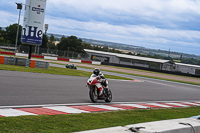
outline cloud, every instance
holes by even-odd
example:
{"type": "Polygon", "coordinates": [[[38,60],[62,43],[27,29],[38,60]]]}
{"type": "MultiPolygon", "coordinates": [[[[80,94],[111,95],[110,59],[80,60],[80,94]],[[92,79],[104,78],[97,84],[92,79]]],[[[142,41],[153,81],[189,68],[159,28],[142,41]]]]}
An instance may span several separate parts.
{"type": "Polygon", "coordinates": [[[128,15],[139,15],[142,17],[149,17],[162,18],[166,17],[170,18],[182,13],[189,13],[200,14],[199,8],[200,6],[200,2],[199,0],[195,1],[191,0],[166,0],[168,1],[162,0],[139,0],[141,1],[135,0],[84,0],[69,0],[65,1],[61,0],[49,0],[48,3],[50,9],[58,9],[56,10],[61,11],[64,13],[70,13],[76,11],[83,14],[88,13],[93,14],[99,14],[99,15],[108,13],[106,14],[121,15],[119,14],[128,15]]]}
{"type": "Polygon", "coordinates": [[[162,29],[146,25],[123,25],[125,26],[117,25],[112,25],[105,22],[85,22],[69,19],[64,19],[52,17],[52,18],[48,16],[46,21],[49,22],[50,30],[49,32],[57,31],[62,34],[68,35],[72,34],[81,37],[96,39],[101,40],[116,42],[131,44],[148,47],[169,49],[171,47],[172,49],[173,45],[183,46],[187,46],[199,47],[199,43],[195,42],[200,40],[200,31],[180,30],[166,29],[162,29]]]}
{"type": "Polygon", "coordinates": [[[9,12],[3,11],[0,10],[0,14],[1,22],[0,27],[6,27],[14,23],[18,23],[18,16],[14,14],[9,12]]]}
{"type": "MultiPolygon", "coordinates": [[[[162,49],[176,48],[178,51],[180,46],[184,48],[189,47],[198,49],[200,41],[200,29],[199,25],[200,21],[200,0],[65,0],[48,0],[47,4],[45,22],[49,24],[49,28],[48,32],[69,35],[107,41],[118,42],[127,44],[131,44],[153,48],[162,49]]],[[[18,11],[14,0],[0,0],[1,3],[0,8],[0,17],[4,18],[1,22],[0,26],[4,27],[17,22],[18,16],[18,11]]],[[[24,3],[24,0],[17,0],[20,2],[24,3]]],[[[22,14],[21,21],[23,17],[23,12],[22,14]]],[[[20,23],[22,26],[22,21],[20,23]]]]}
{"type": "Polygon", "coordinates": [[[92,33],[93,32],[106,33],[122,35],[127,36],[133,36],[131,35],[146,37],[159,37],[177,39],[190,39],[188,40],[196,39],[200,39],[200,31],[181,30],[165,29],[157,28],[152,26],[144,25],[114,25],[104,22],[91,21],[89,22],[73,20],[74,19],[65,19],[47,16],[47,22],[51,22],[51,26],[61,27],[67,29],[82,30],[87,31],[92,33]]]}

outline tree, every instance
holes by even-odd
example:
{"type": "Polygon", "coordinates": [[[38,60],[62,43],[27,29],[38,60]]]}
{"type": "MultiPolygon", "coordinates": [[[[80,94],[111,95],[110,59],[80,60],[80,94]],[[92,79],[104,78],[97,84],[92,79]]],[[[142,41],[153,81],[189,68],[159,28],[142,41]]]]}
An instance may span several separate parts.
{"type": "Polygon", "coordinates": [[[64,38],[65,40],[65,38],[64,34],[61,38],[61,42],[64,38]]]}
{"type": "Polygon", "coordinates": [[[65,38],[66,37],[62,37],[61,40],[57,45],[57,49],[60,50],[68,51],[68,49],[73,52],[81,53],[85,53],[82,43],[82,40],[77,38],[76,36],[72,36],[65,38]]]}
{"type": "Polygon", "coordinates": [[[47,48],[48,38],[46,34],[43,34],[42,43],[43,44],[39,47],[43,48],[47,48]]]}
{"type": "Polygon", "coordinates": [[[128,52],[127,55],[133,55],[132,52],[128,52]]]}
{"type": "Polygon", "coordinates": [[[49,37],[50,42],[54,42],[55,40],[55,38],[53,34],[51,34],[50,39],[49,37]]]}
{"type": "Polygon", "coordinates": [[[3,32],[4,32],[0,26],[0,43],[4,43],[5,41],[3,36],[3,32]]]}
{"type": "Polygon", "coordinates": [[[51,33],[51,35],[47,44],[48,49],[56,49],[55,42],[55,38],[51,33]]]}
{"type": "Polygon", "coordinates": [[[82,41],[82,45],[84,49],[92,49],[92,47],[89,43],[83,42],[82,41]]]}
{"type": "Polygon", "coordinates": [[[192,58],[185,58],[181,60],[181,63],[191,64],[196,65],[200,65],[200,60],[199,60],[192,58]]]}
{"type": "Polygon", "coordinates": [[[164,57],[163,59],[172,61],[173,63],[173,58],[169,56],[168,57],[164,57]]]}
{"type": "MultiPolygon", "coordinates": [[[[6,43],[15,44],[16,42],[16,37],[18,24],[14,23],[16,24],[11,25],[7,27],[6,26],[6,31],[4,32],[3,37],[5,39],[6,43]]],[[[22,44],[21,43],[21,35],[20,35],[22,30],[22,26],[20,24],[19,27],[19,32],[18,41],[18,45],[22,44]]]]}
{"type": "Polygon", "coordinates": [[[102,49],[103,51],[108,52],[109,49],[108,46],[104,46],[102,49]]]}
{"type": "Polygon", "coordinates": [[[101,52],[101,46],[96,45],[96,47],[94,44],[93,49],[96,50],[100,50],[101,52]]]}
{"type": "Polygon", "coordinates": [[[180,62],[183,58],[183,55],[181,53],[180,60],[180,62]]]}

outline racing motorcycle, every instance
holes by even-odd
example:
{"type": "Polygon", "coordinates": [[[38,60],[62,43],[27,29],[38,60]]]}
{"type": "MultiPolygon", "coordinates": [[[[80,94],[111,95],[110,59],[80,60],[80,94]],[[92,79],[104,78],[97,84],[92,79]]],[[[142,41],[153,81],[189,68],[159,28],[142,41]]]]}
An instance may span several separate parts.
{"type": "MultiPolygon", "coordinates": [[[[93,74],[87,81],[87,85],[89,89],[89,95],[92,102],[95,103],[99,100],[105,100],[105,102],[111,102],[112,98],[112,93],[110,89],[106,88],[105,87],[102,82],[102,80],[100,76],[97,76],[93,74]],[[104,93],[100,94],[102,90],[104,91],[102,92],[104,93]]],[[[105,80],[106,84],[108,84],[108,82],[109,81],[105,80]]]]}

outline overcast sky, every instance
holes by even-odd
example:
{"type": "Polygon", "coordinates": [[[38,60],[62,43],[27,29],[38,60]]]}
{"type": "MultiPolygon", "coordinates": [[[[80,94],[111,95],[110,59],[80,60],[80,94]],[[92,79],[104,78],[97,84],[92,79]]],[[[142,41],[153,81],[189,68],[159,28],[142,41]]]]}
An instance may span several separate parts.
{"type": "MultiPolygon", "coordinates": [[[[200,55],[200,0],[47,0],[45,23],[49,24],[48,33],[56,33],[66,35],[74,35],[81,38],[95,39],[98,40],[114,42],[139,46],[156,49],[168,50],[193,54],[200,55]]],[[[0,27],[5,27],[17,22],[18,18],[18,11],[14,2],[25,3],[25,0],[0,0],[0,27]]],[[[21,16],[21,20],[22,20],[24,15],[24,10],[21,16]]],[[[22,21],[19,24],[23,25],[22,21]]]]}

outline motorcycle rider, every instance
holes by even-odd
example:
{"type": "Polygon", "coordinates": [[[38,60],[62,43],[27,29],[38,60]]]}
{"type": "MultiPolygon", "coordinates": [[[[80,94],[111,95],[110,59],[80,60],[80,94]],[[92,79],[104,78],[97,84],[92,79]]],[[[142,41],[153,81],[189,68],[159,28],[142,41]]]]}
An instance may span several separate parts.
{"type": "MultiPolygon", "coordinates": [[[[93,70],[93,72],[92,76],[96,76],[99,81],[104,87],[106,89],[108,89],[108,84],[106,83],[108,83],[106,79],[102,73],[101,73],[100,69],[96,68],[93,70]]],[[[101,96],[103,93],[104,89],[103,88],[100,92],[99,96],[101,96]]]]}

